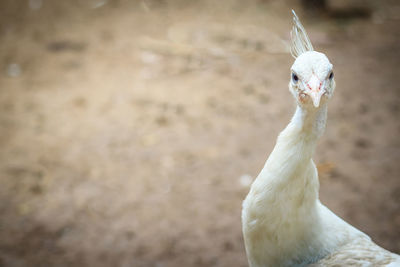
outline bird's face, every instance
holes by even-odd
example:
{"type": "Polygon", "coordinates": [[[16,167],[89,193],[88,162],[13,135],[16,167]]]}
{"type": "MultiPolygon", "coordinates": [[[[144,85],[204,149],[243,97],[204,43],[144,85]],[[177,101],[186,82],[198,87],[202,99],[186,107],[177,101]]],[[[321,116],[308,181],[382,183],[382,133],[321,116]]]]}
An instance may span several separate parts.
{"type": "Polygon", "coordinates": [[[335,83],[332,69],[332,65],[324,54],[314,51],[309,51],[298,56],[291,68],[291,80],[289,84],[289,88],[300,106],[319,108],[320,104],[328,100],[333,94],[335,83]]]}

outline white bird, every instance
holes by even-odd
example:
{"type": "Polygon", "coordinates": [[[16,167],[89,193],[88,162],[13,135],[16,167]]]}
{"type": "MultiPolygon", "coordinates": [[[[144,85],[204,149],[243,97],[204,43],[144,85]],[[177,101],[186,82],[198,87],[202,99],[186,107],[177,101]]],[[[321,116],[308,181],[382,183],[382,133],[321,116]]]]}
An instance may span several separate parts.
{"type": "Polygon", "coordinates": [[[260,173],[252,185],[249,193],[243,203],[242,216],[242,227],[248,260],[250,267],[290,266],[400,266],[400,256],[383,249],[371,241],[370,237],[347,223],[332,212],[320,202],[318,194],[319,188],[318,173],[312,158],[317,141],[324,131],[326,123],[328,100],[332,97],[335,87],[332,65],[326,56],[322,53],[314,51],[306,32],[293,10],[293,18],[294,24],[291,34],[291,53],[296,59],[291,68],[291,77],[289,88],[297,103],[297,109],[289,124],[280,134],[273,150],[260,173]]]}

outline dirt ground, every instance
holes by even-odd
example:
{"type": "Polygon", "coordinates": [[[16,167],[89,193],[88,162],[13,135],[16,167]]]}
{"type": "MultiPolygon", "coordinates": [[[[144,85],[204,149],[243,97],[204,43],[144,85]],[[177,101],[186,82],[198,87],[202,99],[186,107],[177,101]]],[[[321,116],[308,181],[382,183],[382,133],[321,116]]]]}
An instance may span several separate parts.
{"type": "Polygon", "coordinates": [[[380,245],[395,252],[400,253],[400,90],[399,86],[400,34],[400,3],[396,1],[366,1],[371,13],[364,17],[307,15],[296,1],[239,0],[211,1],[158,0],[18,1],[0,1],[0,266],[148,266],[161,267],[184,266],[247,266],[240,223],[241,203],[249,189],[249,183],[257,176],[273,146],[277,135],[288,122],[294,110],[294,101],[288,91],[289,69],[293,61],[287,50],[291,20],[290,8],[295,8],[303,20],[316,49],[326,53],[334,65],[337,88],[329,107],[328,126],[315,155],[320,174],[322,202],[346,220],[368,234],[380,245]]]}

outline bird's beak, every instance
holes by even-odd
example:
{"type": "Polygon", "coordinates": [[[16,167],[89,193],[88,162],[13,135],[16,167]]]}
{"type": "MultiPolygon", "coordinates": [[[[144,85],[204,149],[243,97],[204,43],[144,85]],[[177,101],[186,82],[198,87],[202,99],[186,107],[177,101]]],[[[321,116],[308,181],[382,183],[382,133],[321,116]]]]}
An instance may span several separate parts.
{"type": "Polygon", "coordinates": [[[325,91],[324,84],[325,86],[325,83],[320,81],[317,76],[313,74],[310,79],[305,85],[305,93],[309,95],[311,98],[313,102],[314,107],[318,108],[320,103],[321,98],[325,91]]]}

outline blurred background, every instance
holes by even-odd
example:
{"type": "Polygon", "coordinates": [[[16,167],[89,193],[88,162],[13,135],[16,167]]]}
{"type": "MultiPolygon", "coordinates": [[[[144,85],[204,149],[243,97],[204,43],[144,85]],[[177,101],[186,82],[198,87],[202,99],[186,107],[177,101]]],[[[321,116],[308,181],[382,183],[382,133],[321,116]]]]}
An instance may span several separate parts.
{"type": "Polygon", "coordinates": [[[288,53],[289,32],[291,28],[291,8],[295,9],[302,20],[316,49],[327,54],[334,66],[337,88],[329,108],[327,130],[314,155],[320,174],[322,202],[343,218],[368,234],[380,245],[395,252],[400,253],[400,90],[399,86],[400,34],[400,2],[395,0],[367,1],[226,0],[222,1],[146,0],[82,0],[60,1],[34,0],[1,0],[0,8],[0,266],[149,266],[160,267],[183,266],[247,266],[241,231],[241,203],[274,145],[277,135],[287,124],[294,111],[294,101],[287,88],[293,59],[288,53]]]}

